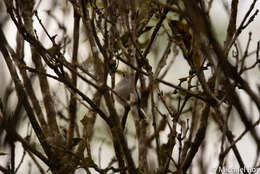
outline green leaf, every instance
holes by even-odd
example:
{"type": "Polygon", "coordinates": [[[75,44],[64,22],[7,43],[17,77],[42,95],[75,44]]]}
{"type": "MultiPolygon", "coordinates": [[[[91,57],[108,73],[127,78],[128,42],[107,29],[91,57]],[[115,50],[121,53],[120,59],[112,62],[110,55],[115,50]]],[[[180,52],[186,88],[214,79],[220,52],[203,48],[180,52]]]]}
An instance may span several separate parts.
{"type": "Polygon", "coordinates": [[[140,35],[141,35],[149,31],[154,27],[152,26],[146,26],[143,31],[141,31],[140,35]]]}
{"type": "Polygon", "coordinates": [[[7,153],[1,152],[0,151],[0,156],[4,156],[8,154],[7,153]]]}
{"type": "Polygon", "coordinates": [[[122,70],[118,69],[117,68],[116,73],[119,75],[123,75],[124,73],[122,70]]]}
{"type": "Polygon", "coordinates": [[[185,78],[179,78],[180,83],[184,83],[182,82],[187,81],[187,77],[183,77],[185,78]]]}
{"type": "Polygon", "coordinates": [[[122,36],[120,38],[121,42],[122,40],[123,45],[125,45],[129,39],[130,38],[130,34],[131,33],[127,32],[122,36]]]}
{"type": "Polygon", "coordinates": [[[139,168],[138,167],[137,172],[139,174],[144,174],[144,173],[143,169],[139,168]]]}
{"type": "Polygon", "coordinates": [[[82,139],[80,138],[72,138],[72,145],[73,147],[77,145],[82,139]]]}
{"type": "Polygon", "coordinates": [[[149,43],[149,39],[145,40],[147,41],[142,42],[142,43],[138,41],[137,44],[138,47],[142,49],[147,47],[148,43],[149,43]]]}
{"type": "Polygon", "coordinates": [[[87,167],[95,167],[96,165],[94,162],[91,158],[92,157],[86,157],[86,159],[85,157],[83,161],[84,163],[87,167]]]}
{"type": "Polygon", "coordinates": [[[180,90],[178,90],[178,94],[180,94],[182,96],[186,96],[186,93],[184,91],[180,90]]]}
{"type": "Polygon", "coordinates": [[[84,127],[85,126],[88,124],[89,120],[90,119],[86,116],[84,116],[80,121],[84,127]]]}
{"type": "Polygon", "coordinates": [[[90,2],[88,1],[86,5],[87,10],[88,9],[91,8],[90,2]]]}
{"type": "MultiPolygon", "coordinates": [[[[130,37],[130,33],[128,32],[127,32],[121,36],[120,39],[124,46],[125,46],[128,41],[130,37]]],[[[119,49],[120,49],[119,43],[117,41],[114,45],[114,49],[118,50],[119,49]]]]}
{"type": "Polygon", "coordinates": [[[207,83],[210,89],[213,91],[215,86],[216,79],[216,75],[213,75],[213,76],[209,78],[207,83]]]}

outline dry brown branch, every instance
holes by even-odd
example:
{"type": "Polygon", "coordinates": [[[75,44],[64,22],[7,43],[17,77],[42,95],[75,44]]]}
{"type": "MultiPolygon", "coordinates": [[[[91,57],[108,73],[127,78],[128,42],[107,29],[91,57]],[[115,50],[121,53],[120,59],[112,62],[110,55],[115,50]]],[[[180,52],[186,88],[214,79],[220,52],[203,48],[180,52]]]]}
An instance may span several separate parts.
{"type": "Polygon", "coordinates": [[[245,43],[239,41],[249,26],[256,22],[258,12],[256,8],[257,0],[248,3],[248,9],[239,23],[239,0],[223,2],[228,15],[226,33],[224,44],[218,42],[220,36],[216,35],[212,24],[214,19],[212,14],[215,4],[213,0],[184,0],[180,1],[144,0],[133,1],[123,0],[87,0],[51,1],[50,6],[43,7],[45,2],[38,0],[5,0],[0,3],[0,7],[5,6],[6,12],[0,11],[8,18],[0,20],[0,57],[9,73],[6,77],[9,84],[3,84],[3,95],[0,99],[0,156],[8,155],[6,166],[0,165],[0,172],[11,174],[19,172],[28,161],[23,155],[19,156],[16,141],[22,144],[22,152],[28,152],[34,165],[28,168],[29,172],[37,166],[41,173],[47,171],[56,174],[76,174],[80,168],[87,173],[154,174],[179,173],[208,173],[214,166],[217,174],[222,172],[218,169],[237,165],[239,169],[249,167],[243,154],[248,152],[236,144],[243,141],[247,135],[252,137],[253,142],[250,148],[257,150],[254,163],[257,164],[260,146],[258,131],[259,119],[255,119],[260,110],[260,101],[258,91],[253,90],[260,84],[249,84],[251,77],[246,75],[258,71],[259,59],[259,42],[255,43],[254,31],[249,33],[245,43]],[[12,41],[7,23],[12,23],[10,31],[15,30],[16,39],[12,41]],[[237,121],[245,127],[242,133],[236,134],[237,121]],[[209,155],[214,161],[218,161],[217,168],[208,160],[209,155]],[[24,124],[34,131],[24,133],[24,124]],[[206,150],[214,144],[213,152],[206,150]],[[229,155],[233,155],[236,160],[230,161],[229,155]],[[250,102],[245,101],[242,95],[246,95],[250,102]],[[16,164],[17,159],[22,159],[16,164]]]}

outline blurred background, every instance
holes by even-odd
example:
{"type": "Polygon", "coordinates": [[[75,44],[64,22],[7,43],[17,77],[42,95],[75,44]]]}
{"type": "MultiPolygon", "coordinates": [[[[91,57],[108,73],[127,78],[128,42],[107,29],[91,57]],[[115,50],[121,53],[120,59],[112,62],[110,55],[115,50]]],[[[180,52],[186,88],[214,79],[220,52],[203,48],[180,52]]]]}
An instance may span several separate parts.
{"type": "MultiPolygon", "coordinates": [[[[51,35],[57,34],[56,40],[60,40],[65,35],[72,36],[73,30],[73,11],[71,6],[67,1],[45,0],[44,1],[38,0],[35,4],[39,16],[51,35]]],[[[92,148],[93,160],[103,167],[107,166],[113,156],[111,140],[109,140],[111,136],[106,126],[102,120],[98,118],[97,122],[94,129],[94,138],[91,144],[92,148]]],[[[210,16],[214,30],[219,42],[223,45],[226,37],[226,31],[227,29],[230,4],[230,0],[214,0],[212,6],[210,16]]],[[[17,102],[17,96],[12,83],[8,69],[0,53],[0,98],[5,101],[7,93],[9,96],[7,103],[7,113],[11,114],[16,111],[17,102]]],[[[213,122],[209,122],[210,126],[207,136],[208,143],[205,147],[204,161],[208,161],[208,169],[210,170],[217,167],[218,161],[217,156],[212,156],[213,153],[217,154],[220,149],[219,144],[221,140],[221,135],[217,127],[213,122]]],[[[245,50],[250,31],[252,34],[252,40],[249,49],[251,56],[246,60],[248,65],[252,64],[255,60],[255,52],[260,36],[260,18],[259,14],[255,19],[244,31],[239,37],[239,46],[241,50],[245,50]]],[[[0,22],[9,43],[14,50],[16,47],[16,35],[17,29],[8,15],[3,1],[0,1],[0,22]]],[[[177,85],[180,79],[189,75],[189,68],[187,62],[177,56],[169,72],[164,80],[165,80],[177,85]]],[[[251,137],[246,135],[237,143],[238,149],[244,149],[240,152],[246,166],[252,166],[255,160],[255,155],[257,150],[251,137]]],[[[16,164],[24,163],[19,169],[18,173],[23,174],[30,173],[34,173],[38,171],[30,156],[23,149],[21,143],[16,143],[16,164]]],[[[167,44],[166,37],[162,36],[157,38],[152,51],[150,64],[155,68],[167,44]]],[[[260,80],[259,66],[245,73],[243,77],[248,81],[253,90],[259,94],[260,80]]],[[[52,88],[60,103],[60,112],[66,116],[63,106],[64,98],[69,97],[64,87],[54,80],[49,79],[52,88]]],[[[21,109],[21,118],[13,120],[17,125],[16,130],[24,137],[33,131],[28,122],[25,111],[21,109]]],[[[243,102],[245,109],[253,122],[259,118],[259,113],[246,94],[239,90],[239,94],[243,102]]],[[[0,134],[0,165],[5,166],[9,165],[10,161],[10,156],[6,153],[8,148],[4,131],[0,134]]],[[[137,162],[137,156],[136,141],[134,123],[131,117],[127,124],[128,138],[129,147],[133,150],[134,158],[137,162]]],[[[90,55],[89,44],[86,37],[80,37],[79,54],[78,54],[80,62],[84,62],[90,55]]],[[[46,48],[50,48],[52,44],[44,34],[43,29],[35,18],[33,24],[39,38],[46,48]]],[[[236,117],[236,111],[231,111],[235,113],[231,115],[233,123],[232,128],[234,135],[240,135],[245,129],[238,117],[236,117]]],[[[239,1],[238,18],[237,23],[239,24],[250,7],[251,1],[239,1]]],[[[33,65],[32,60],[27,59],[30,55],[30,49],[29,44],[25,41],[25,60],[28,65],[33,65]]],[[[79,87],[89,95],[94,92],[83,81],[79,81],[79,87]]],[[[69,39],[65,57],[71,57],[72,49],[72,45],[69,39]]],[[[85,107],[81,106],[78,109],[79,120],[83,117],[86,111],[85,107]]],[[[168,128],[162,134],[161,143],[167,140],[168,128]]],[[[49,173],[48,168],[39,160],[37,160],[44,170],[45,173],[49,173]]],[[[237,161],[231,152],[228,157],[230,162],[237,161]]],[[[36,149],[40,149],[39,143],[35,136],[34,139],[36,149]]],[[[124,64],[119,64],[119,68],[123,70],[126,68],[124,64]]],[[[164,86],[162,89],[169,92],[173,90],[164,86]]],[[[82,169],[78,169],[76,173],[86,173],[82,169]]],[[[39,88],[36,78],[34,85],[36,89],[39,88]]],[[[123,111],[123,107],[119,104],[117,104],[118,109],[123,111]]],[[[148,32],[144,37],[149,37],[152,32],[148,32]]],[[[195,164],[199,163],[200,159],[196,157],[195,164]]],[[[259,136],[260,130],[259,125],[256,129],[259,136]]],[[[260,2],[257,2],[256,8],[260,8],[260,2]]],[[[237,167],[236,162],[230,166],[237,167]]],[[[194,165],[193,171],[196,173],[196,166],[194,165]]],[[[48,68],[48,73],[53,74],[48,68]]],[[[60,119],[61,125],[63,125],[62,119],[60,119]]],[[[151,162],[154,157],[151,155],[151,162]]],[[[119,81],[120,77],[115,79],[119,81]]],[[[172,153],[177,153],[177,147],[175,152],[172,153]]],[[[96,173],[93,169],[91,172],[96,173]]]]}

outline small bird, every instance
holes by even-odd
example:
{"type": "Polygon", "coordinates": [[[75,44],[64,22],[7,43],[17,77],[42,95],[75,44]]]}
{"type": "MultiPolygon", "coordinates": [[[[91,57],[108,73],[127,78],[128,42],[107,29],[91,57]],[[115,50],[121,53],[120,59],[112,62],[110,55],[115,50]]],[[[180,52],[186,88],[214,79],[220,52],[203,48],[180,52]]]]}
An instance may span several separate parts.
{"type": "Polygon", "coordinates": [[[124,113],[121,120],[121,126],[123,130],[124,130],[126,123],[128,115],[129,110],[130,112],[130,106],[126,102],[130,99],[130,95],[131,89],[130,91],[131,86],[131,82],[130,77],[128,74],[123,74],[123,78],[117,83],[114,89],[118,96],[116,96],[116,100],[121,104],[124,106],[124,113]],[[124,99],[125,101],[121,100],[124,99]]]}
{"type": "MultiPolygon", "coordinates": [[[[130,110],[130,104],[129,106],[126,102],[130,99],[131,87],[131,82],[129,74],[124,74],[122,79],[117,83],[114,89],[114,91],[119,95],[115,97],[117,101],[124,106],[124,112],[123,116],[121,120],[121,126],[124,131],[128,115],[128,113],[130,110]],[[121,100],[124,99],[125,101],[121,100]]],[[[144,119],[148,117],[146,115],[142,108],[141,109],[139,104],[136,105],[136,107],[132,108],[134,109],[133,111],[138,115],[140,119],[144,119]]],[[[140,101],[139,93],[136,89],[135,91],[135,103],[139,101],[140,101]]]]}
{"type": "Polygon", "coordinates": [[[124,106],[126,106],[126,103],[120,98],[122,98],[126,101],[128,101],[130,96],[130,92],[131,84],[130,78],[128,74],[124,74],[122,79],[117,83],[114,89],[115,91],[120,97],[116,96],[117,101],[124,106]]]}

